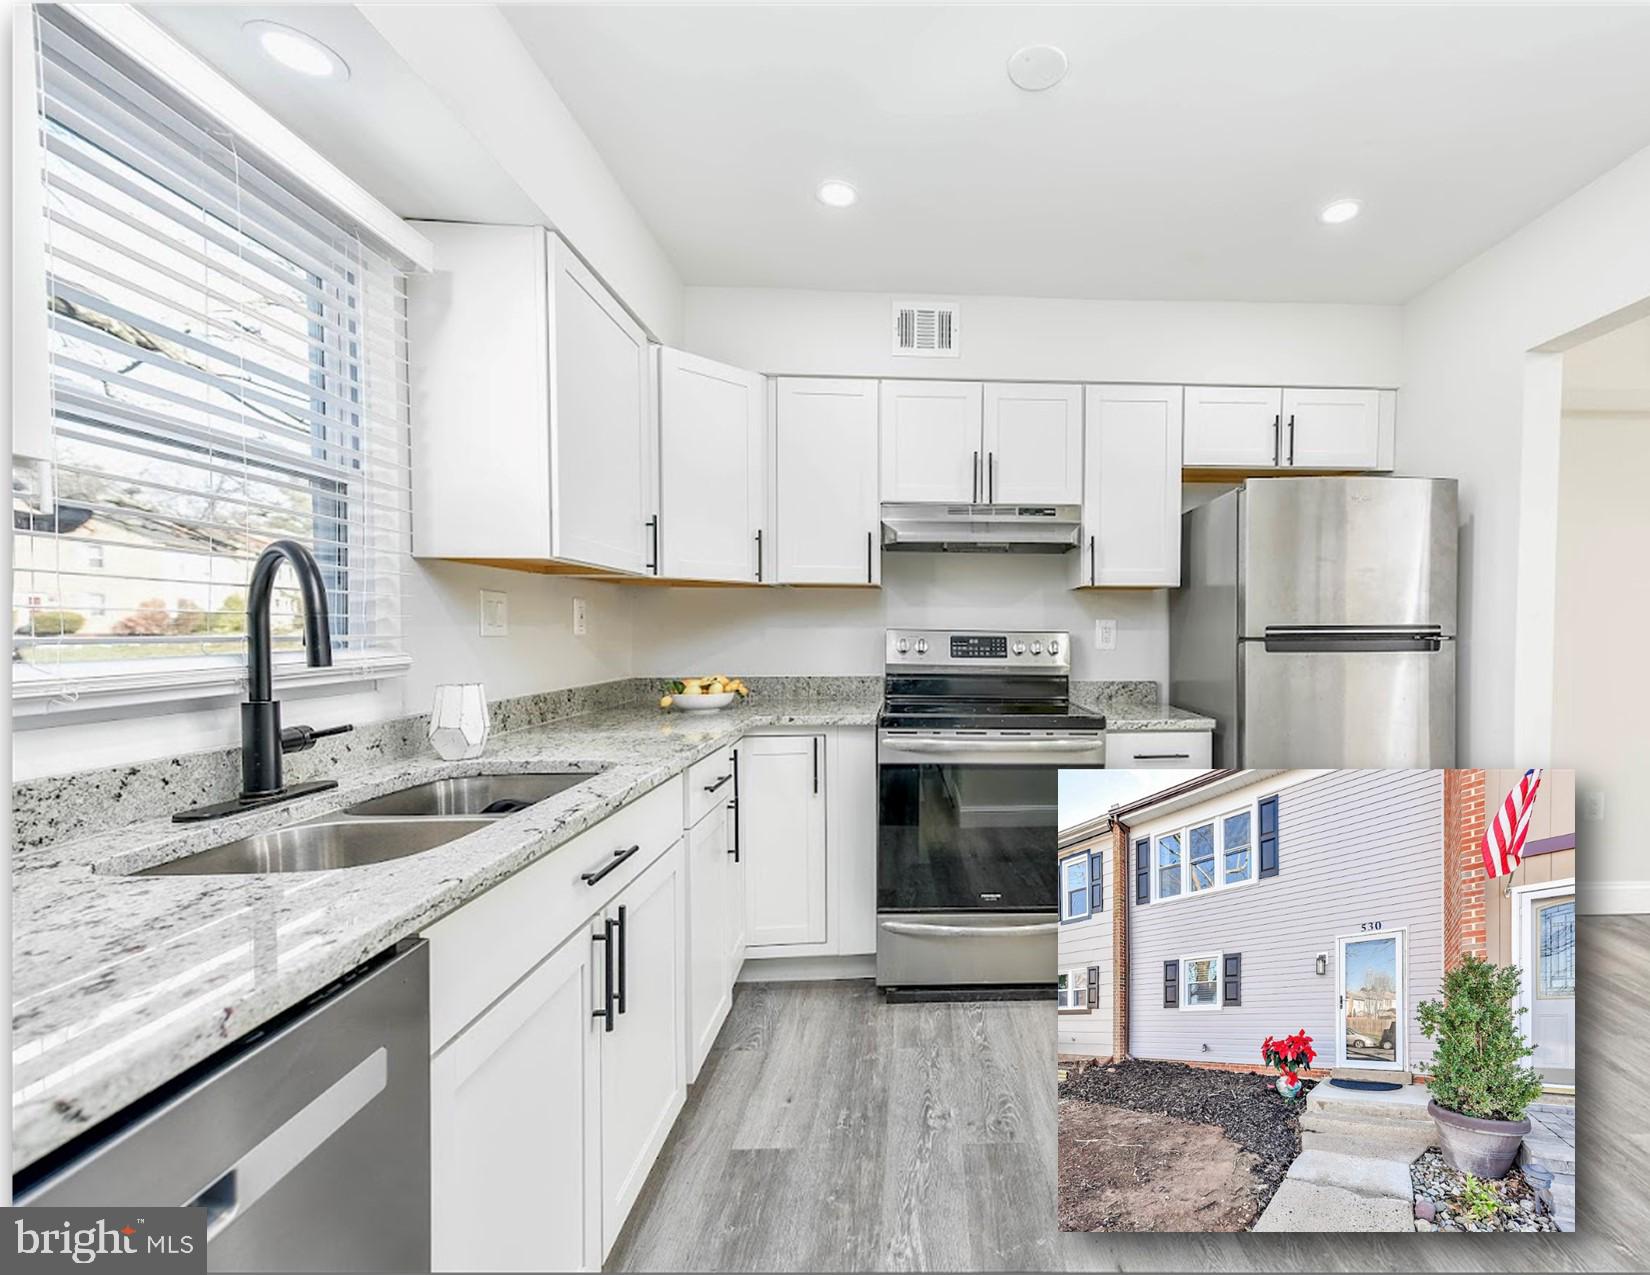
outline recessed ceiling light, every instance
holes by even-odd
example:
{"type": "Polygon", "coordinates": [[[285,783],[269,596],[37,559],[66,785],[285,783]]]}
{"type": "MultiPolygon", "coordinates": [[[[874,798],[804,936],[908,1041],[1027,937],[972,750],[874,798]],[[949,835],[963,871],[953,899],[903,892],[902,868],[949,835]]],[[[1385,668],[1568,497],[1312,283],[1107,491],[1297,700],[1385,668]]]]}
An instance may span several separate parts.
{"type": "Polygon", "coordinates": [[[266,20],[255,20],[244,23],[243,30],[255,36],[264,52],[272,59],[288,69],[313,78],[348,79],[350,70],[344,60],[325,45],[296,29],[266,20]]]}
{"type": "Polygon", "coordinates": [[[1068,59],[1062,50],[1052,45],[1028,45],[1015,52],[1008,61],[1008,76],[1015,85],[1025,91],[1036,92],[1051,88],[1063,79],[1068,69],[1068,59]]]}
{"type": "Polygon", "coordinates": [[[820,202],[830,207],[845,208],[857,202],[857,191],[850,183],[839,179],[826,179],[817,187],[816,196],[820,202]]]}
{"type": "Polygon", "coordinates": [[[1361,201],[1353,198],[1344,198],[1335,200],[1323,207],[1319,214],[1320,221],[1326,224],[1339,224],[1347,222],[1357,217],[1361,211],[1361,201]]]}

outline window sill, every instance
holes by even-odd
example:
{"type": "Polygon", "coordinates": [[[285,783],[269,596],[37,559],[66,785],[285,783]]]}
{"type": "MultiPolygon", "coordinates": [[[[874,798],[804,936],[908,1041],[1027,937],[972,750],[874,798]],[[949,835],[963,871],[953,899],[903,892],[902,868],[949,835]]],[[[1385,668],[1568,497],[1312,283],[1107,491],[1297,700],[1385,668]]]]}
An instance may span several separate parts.
{"type": "MultiPolygon", "coordinates": [[[[94,715],[137,707],[193,701],[196,708],[244,700],[246,683],[245,666],[227,666],[221,669],[195,669],[166,672],[148,670],[119,674],[107,674],[81,680],[45,678],[12,684],[13,722],[20,727],[53,724],[69,716],[94,715]]],[[[412,663],[410,656],[398,654],[338,663],[330,667],[313,669],[300,665],[276,668],[273,679],[276,693],[304,688],[336,686],[353,687],[405,675],[412,663]]]]}

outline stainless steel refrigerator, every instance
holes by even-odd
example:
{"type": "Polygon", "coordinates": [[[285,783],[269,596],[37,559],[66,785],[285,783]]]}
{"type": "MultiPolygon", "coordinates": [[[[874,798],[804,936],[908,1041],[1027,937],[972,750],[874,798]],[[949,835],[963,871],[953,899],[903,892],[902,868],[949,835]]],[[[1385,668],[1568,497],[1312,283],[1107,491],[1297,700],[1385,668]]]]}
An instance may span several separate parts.
{"type": "Polygon", "coordinates": [[[1454,764],[1456,725],[1457,549],[1459,519],[1455,480],[1389,477],[1285,477],[1255,479],[1182,516],[1182,587],[1171,592],[1171,702],[1216,718],[1214,757],[1216,766],[1448,767],[1454,764]]]}

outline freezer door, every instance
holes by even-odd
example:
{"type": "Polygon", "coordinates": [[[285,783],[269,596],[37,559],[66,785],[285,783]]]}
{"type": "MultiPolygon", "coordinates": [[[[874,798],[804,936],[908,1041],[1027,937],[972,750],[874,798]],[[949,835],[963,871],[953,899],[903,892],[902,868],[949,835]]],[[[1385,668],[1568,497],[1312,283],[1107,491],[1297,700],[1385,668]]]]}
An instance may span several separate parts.
{"type": "Polygon", "coordinates": [[[1250,480],[1243,489],[1239,554],[1242,594],[1241,633],[1258,638],[1272,628],[1297,626],[1433,627],[1452,637],[1456,630],[1458,491],[1454,480],[1383,477],[1300,477],[1250,480]]]}
{"type": "Polygon", "coordinates": [[[1443,768],[1455,765],[1455,642],[1444,640],[1404,649],[1402,641],[1345,644],[1344,649],[1269,649],[1254,640],[1240,643],[1243,716],[1239,758],[1224,764],[1258,767],[1443,768]]]}

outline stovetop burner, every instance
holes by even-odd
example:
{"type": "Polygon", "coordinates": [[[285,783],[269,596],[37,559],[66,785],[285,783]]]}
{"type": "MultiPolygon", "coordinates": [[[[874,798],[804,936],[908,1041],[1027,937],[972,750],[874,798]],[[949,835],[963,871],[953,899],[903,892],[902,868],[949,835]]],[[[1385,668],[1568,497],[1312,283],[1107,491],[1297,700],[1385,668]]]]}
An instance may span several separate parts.
{"type": "Polygon", "coordinates": [[[1069,702],[1069,635],[1064,633],[889,630],[886,641],[885,705],[878,724],[885,730],[956,731],[1104,731],[1104,715],[1069,702]]]}

